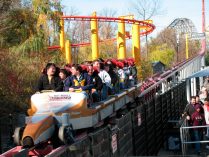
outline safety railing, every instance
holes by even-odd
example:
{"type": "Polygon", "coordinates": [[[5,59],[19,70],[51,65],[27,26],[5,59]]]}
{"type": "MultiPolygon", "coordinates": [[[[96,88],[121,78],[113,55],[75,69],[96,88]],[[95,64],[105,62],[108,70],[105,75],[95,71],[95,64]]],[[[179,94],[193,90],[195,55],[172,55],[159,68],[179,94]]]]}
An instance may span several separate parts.
{"type": "Polygon", "coordinates": [[[183,129],[186,127],[188,127],[188,122],[185,117],[182,121],[182,123],[180,129],[180,134],[181,142],[182,154],[185,155],[187,153],[188,147],[187,143],[189,139],[189,134],[188,130],[183,129]]]}
{"type": "Polygon", "coordinates": [[[194,132],[195,128],[196,130],[198,129],[201,133],[203,136],[203,132],[204,128],[205,130],[209,127],[208,125],[200,126],[189,126],[188,124],[188,120],[185,118],[183,121],[183,122],[180,128],[180,134],[182,150],[182,155],[194,154],[193,153],[195,152],[189,152],[189,150],[192,150],[188,148],[193,144],[204,143],[209,143],[209,140],[206,138],[205,140],[204,136],[200,137],[200,140],[195,140],[194,137],[194,132]]]}

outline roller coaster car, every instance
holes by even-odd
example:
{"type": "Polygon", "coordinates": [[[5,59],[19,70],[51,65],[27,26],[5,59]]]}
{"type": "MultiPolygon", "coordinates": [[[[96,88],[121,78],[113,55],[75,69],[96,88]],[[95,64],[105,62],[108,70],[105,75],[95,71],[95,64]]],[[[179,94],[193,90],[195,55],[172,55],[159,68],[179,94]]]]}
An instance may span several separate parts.
{"type": "Polygon", "coordinates": [[[93,127],[101,121],[112,114],[113,112],[118,110],[133,99],[134,95],[130,94],[137,88],[133,87],[128,90],[121,93],[102,102],[101,102],[92,108],[87,108],[87,97],[84,93],[58,92],[48,92],[36,94],[32,95],[31,100],[31,107],[28,111],[29,116],[26,118],[26,122],[25,126],[20,128],[16,128],[14,134],[14,140],[17,145],[21,145],[25,147],[31,147],[45,141],[47,141],[54,136],[57,128],[59,129],[56,134],[63,143],[68,144],[74,141],[73,130],[75,130],[93,127]]]}

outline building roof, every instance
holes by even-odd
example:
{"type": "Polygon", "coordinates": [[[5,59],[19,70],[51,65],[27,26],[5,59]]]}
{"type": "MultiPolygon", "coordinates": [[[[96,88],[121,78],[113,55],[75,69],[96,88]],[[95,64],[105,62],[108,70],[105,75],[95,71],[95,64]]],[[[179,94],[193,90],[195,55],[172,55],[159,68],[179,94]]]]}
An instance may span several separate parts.
{"type": "Polygon", "coordinates": [[[152,61],[152,66],[156,66],[158,64],[162,64],[164,66],[166,65],[160,61],[154,61],[153,63],[152,61]]]}
{"type": "Polygon", "coordinates": [[[186,79],[196,78],[194,77],[200,77],[209,76],[209,67],[206,67],[206,68],[193,74],[186,79]]]}

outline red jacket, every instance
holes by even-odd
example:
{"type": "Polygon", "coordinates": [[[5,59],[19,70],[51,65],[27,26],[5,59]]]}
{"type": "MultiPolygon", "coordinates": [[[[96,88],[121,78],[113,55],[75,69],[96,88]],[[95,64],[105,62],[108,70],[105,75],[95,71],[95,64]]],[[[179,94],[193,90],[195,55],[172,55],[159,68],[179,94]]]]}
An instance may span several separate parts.
{"type": "Polygon", "coordinates": [[[195,111],[192,115],[192,122],[193,126],[201,126],[206,125],[205,118],[203,114],[199,112],[195,111]]]}

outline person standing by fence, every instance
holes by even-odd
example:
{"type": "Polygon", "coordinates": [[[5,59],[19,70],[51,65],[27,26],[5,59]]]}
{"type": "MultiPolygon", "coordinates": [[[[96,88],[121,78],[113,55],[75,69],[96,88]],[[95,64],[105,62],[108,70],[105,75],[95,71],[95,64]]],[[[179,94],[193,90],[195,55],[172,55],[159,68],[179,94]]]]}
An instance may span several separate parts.
{"type": "Polygon", "coordinates": [[[199,94],[200,101],[204,102],[205,98],[209,97],[208,96],[208,90],[203,86],[201,87],[200,96],[199,94]]]}
{"type": "MultiPolygon", "coordinates": [[[[195,112],[193,113],[191,118],[193,126],[202,126],[206,124],[204,114],[201,113],[201,106],[200,104],[196,104],[195,107],[195,112]]],[[[203,136],[203,130],[205,129],[201,128],[194,128],[193,130],[194,136],[194,140],[198,143],[195,143],[195,150],[197,154],[200,154],[200,145],[199,141],[201,141],[203,136]]]]}
{"type": "MultiPolygon", "coordinates": [[[[197,104],[196,102],[196,98],[195,96],[191,96],[190,101],[189,105],[188,103],[185,109],[184,110],[184,114],[181,116],[184,117],[185,115],[188,126],[192,126],[193,125],[192,121],[192,117],[191,117],[192,115],[195,111],[195,105],[197,104]]],[[[193,129],[189,129],[189,133],[191,141],[194,141],[194,133],[193,129]]]]}
{"type": "Polygon", "coordinates": [[[191,96],[190,101],[189,105],[188,103],[184,111],[183,117],[184,115],[188,116],[186,118],[188,121],[188,123],[191,127],[192,124],[191,117],[194,112],[195,112],[196,98],[195,96],[191,96]]]}
{"type": "MultiPolygon", "coordinates": [[[[206,123],[206,125],[209,125],[209,98],[206,98],[204,102],[204,107],[203,105],[205,119],[206,123]]],[[[209,139],[209,127],[207,127],[207,130],[206,135],[208,141],[209,139]]],[[[206,148],[207,149],[209,149],[209,143],[207,143],[206,148]]]]}

